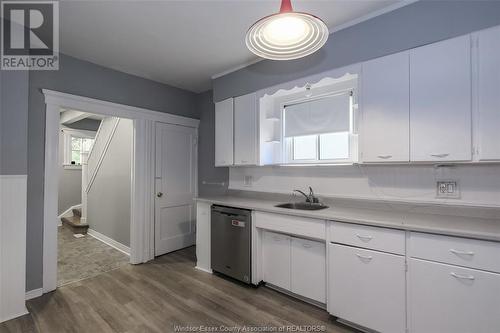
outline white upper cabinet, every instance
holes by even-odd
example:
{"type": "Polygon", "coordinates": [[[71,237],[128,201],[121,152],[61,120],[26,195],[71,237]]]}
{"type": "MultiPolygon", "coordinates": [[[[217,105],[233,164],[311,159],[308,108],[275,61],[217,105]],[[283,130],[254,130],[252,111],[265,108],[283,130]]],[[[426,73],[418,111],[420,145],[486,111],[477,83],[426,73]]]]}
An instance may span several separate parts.
{"type": "Polygon", "coordinates": [[[258,164],[257,152],[258,140],[257,134],[258,118],[256,99],[256,93],[234,97],[234,165],[254,165],[258,164]]]}
{"type": "Polygon", "coordinates": [[[407,51],[387,56],[363,63],[362,68],[362,100],[361,149],[363,162],[409,162],[409,52],[407,51]]]}
{"type": "Polygon", "coordinates": [[[471,151],[471,58],[470,35],[467,35],[417,48],[410,51],[410,148],[412,161],[470,161],[472,156],[471,151]]]}
{"type": "Polygon", "coordinates": [[[219,102],[215,103],[215,166],[229,166],[233,165],[233,97],[219,102]]]}
{"type": "Polygon", "coordinates": [[[478,76],[477,85],[477,94],[478,98],[477,113],[478,127],[477,125],[478,156],[479,160],[500,160],[500,60],[500,26],[494,28],[482,31],[477,34],[478,45],[477,58],[477,70],[478,76]]]}

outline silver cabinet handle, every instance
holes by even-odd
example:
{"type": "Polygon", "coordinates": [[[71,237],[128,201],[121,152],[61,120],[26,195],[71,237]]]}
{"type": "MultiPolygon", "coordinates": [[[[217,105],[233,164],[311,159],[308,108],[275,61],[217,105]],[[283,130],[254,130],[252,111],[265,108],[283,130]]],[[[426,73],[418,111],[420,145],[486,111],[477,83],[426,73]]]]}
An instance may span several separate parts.
{"type": "Polygon", "coordinates": [[[443,153],[441,154],[429,154],[433,157],[442,158],[446,157],[450,155],[449,153],[443,153]]]}
{"type": "Polygon", "coordinates": [[[471,275],[466,276],[464,275],[457,274],[453,272],[452,272],[449,274],[455,278],[460,279],[471,280],[475,280],[475,277],[471,275]]]}
{"type": "Polygon", "coordinates": [[[476,253],[469,251],[462,251],[460,250],[450,249],[450,252],[457,255],[463,255],[472,256],[476,253]]]}
{"type": "Polygon", "coordinates": [[[277,241],[281,241],[282,238],[278,236],[273,236],[273,240],[277,241]]]}
{"type": "Polygon", "coordinates": [[[374,258],[371,256],[364,256],[360,254],[356,254],[357,257],[363,260],[371,260],[374,258]]]}
{"type": "Polygon", "coordinates": [[[392,158],[392,155],[378,155],[377,157],[381,159],[388,159],[392,158]]]}
{"type": "Polygon", "coordinates": [[[248,161],[246,160],[241,160],[240,163],[248,163],[248,161]]]}
{"type": "Polygon", "coordinates": [[[158,192],[157,195],[158,198],[160,198],[164,195],[163,194],[162,192],[158,192]]]}
{"type": "Polygon", "coordinates": [[[305,248],[310,248],[313,246],[310,244],[304,243],[301,245],[305,248]]]}
{"type": "Polygon", "coordinates": [[[365,236],[357,234],[356,235],[360,240],[365,241],[369,241],[373,239],[373,237],[371,236],[365,236]]]}

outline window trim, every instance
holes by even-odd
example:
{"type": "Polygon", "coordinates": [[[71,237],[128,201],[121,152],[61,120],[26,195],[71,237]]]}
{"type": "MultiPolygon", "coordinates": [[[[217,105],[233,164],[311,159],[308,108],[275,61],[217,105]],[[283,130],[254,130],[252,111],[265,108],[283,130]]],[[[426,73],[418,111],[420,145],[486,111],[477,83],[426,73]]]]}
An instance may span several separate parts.
{"type": "Polygon", "coordinates": [[[282,165],[340,165],[353,164],[357,162],[357,151],[355,143],[357,142],[357,134],[355,133],[356,107],[355,99],[357,98],[357,88],[354,86],[349,88],[336,90],[330,92],[309,97],[282,102],[280,108],[282,122],[281,123],[281,136],[283,160],[282,165]],[[310,101],[337,95],[345,92],[349,90],[351,94],[350,99],[349,121],[348,148],[348,157],[340,159],[330,159],[320,160],[320,134],[312,134],[316,136],[316,159],[293,160],[293,146],[295,137],[285,137],[285,126],[286,116],[285,109],[287,106],[304,103],[310,101]]]}
{"type": "Polygon", "coordinates": [[[63,137],[63,161],[62,166],[63,164],[64,169],[81,169],[81,164],[71,164],[72,158],[71,159],[72,153],[72,148],[71,141],[72,137],[76,137],[84,139],[84,138],[91,139],[95,139],[96,132],[92,131],[84,130],[73,129],[65,127],[62,127],[61,130],[63,137]]]}

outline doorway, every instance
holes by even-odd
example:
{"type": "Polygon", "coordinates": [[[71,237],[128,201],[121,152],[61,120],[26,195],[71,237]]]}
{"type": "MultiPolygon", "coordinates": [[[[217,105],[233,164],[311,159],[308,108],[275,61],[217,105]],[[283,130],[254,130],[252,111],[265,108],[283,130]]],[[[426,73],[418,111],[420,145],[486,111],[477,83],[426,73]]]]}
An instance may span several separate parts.
{"type": "Polygon", "coordinates": [[[99,275],[127,264],[129,260],[130,250],[130,228],[131,212],[130,207],[133,124],[132,120],[84,112],[77,110],[64,110],[60,111],[59,156],[59,186],[58,209],[60,223],[58,229],[58,260],[57,283],[58,287],[99,275]]]}
{"type": "MultiPolygon", "coordinates": [[[[131,217],[130,226],[130,263],[137,264],[154,259],[155,253],[155,135],[156,122],[192,128],[196,133],[199,124],[199,120],[174,115],[90,98],[43,89],[46,106],[44,201],[43,270],[43,294],[55,290],[57,286],[57,267],[58,185],[59,179],[57,171],[59,140],[60,109],[79,110],[86,112],[100,114],[107,116],[131,119],[133,123],[132,166],[130,200],[131,217]]],[[[195,177],[191,179],[195,189],[193,199],[196,194],[196,164],[193,165],[195,177]]],[[[197,152],[195,146],[194,153],[196,158],[197,152]]]]}

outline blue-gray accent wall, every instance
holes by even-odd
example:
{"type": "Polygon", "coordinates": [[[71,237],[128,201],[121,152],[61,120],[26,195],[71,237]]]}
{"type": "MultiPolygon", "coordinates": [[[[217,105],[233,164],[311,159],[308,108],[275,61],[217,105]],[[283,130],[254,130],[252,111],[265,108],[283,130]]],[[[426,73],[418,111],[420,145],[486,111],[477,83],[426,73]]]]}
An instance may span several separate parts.
{"type": "MultiPolygon", "coordinates": [[[[360,62],[465,34],[500,24],[500,1],[442,1],[422,0],[368,20],[334,33],[330,37],[327,43],[319,52],[302,59],[290,61],[277,61],[265,60],[213,80],[214,101],[220,101],[229,97],[238,96],[281,83],[333,69],[360,62]]],[[[336,10],[334,4],[331,10],[336,10]]]]}

